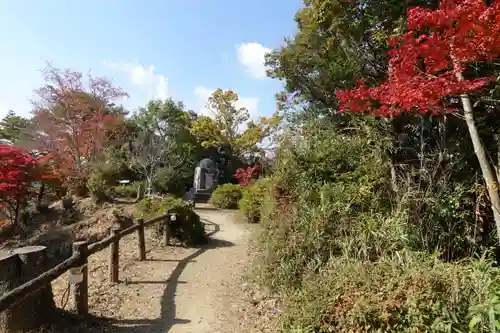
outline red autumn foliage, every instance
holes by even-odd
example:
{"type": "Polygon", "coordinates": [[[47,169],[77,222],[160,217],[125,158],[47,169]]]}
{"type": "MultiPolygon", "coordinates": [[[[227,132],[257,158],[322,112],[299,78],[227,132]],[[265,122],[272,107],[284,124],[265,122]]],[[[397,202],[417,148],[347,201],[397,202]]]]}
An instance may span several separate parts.
{"type": "Polygon", "coordinates": [[[237,169],[235,174],[234,176],[237,180],[239,185],[243,186],[247,186],[250,185],[252,181],[258,177],[261,165],[261,163],[258,163],[253,165],[246,168],[241,168],[237,169]]]}
{"type": "Polygon", "coordinates": [[[115,99],[126,96],[122,90],[115,88],[105,78],[96,78],[89,76],[85,82],[82,73],[56,69],[49,66],[44,72],[46,85],[36,91],[39,100],[35,105],[35,126],[33,133],[35,147],[38,151],[50,153],[58,168],[58,173],[64,177],[77,176],[83,172],[83,166],[86,161],[90,161],[100,153],[107,143],[114,130],[123,123],[123,116],[110,113],[110,107],[115,99]]]}
{"type": "Polygon", "coordinates": [[[390,39],[388,43],[393,48],[388,54],[390,58],[388,80],[381,85],[373,88],[366,87],[361,80],[356,89],[337,91],[337,97],[340,103],[339,111],[363,112],[367,111],[381,116],[390,116],[409,111],[439,113],[452,112],[456,109],[447,102],[448,98],[475,91],[489,84],[494,78],[489,77],[476,79],[461,80],[457,76],[462,74],[467,63],[494,60],[500,56],[500,0],[488,5],[482,0],[442,0],[438,10],[431,10],[420,8],[413,8],[408,11],[408,22],[409,32],[400,37],[390,39]]]}
{"type": "Polygon", "coordinates": [[[20,205],[24,203],[31,197],[36,194],[33,188],[33,182],[40,179],[37,160],[20,148],[7,145],[0,145],[0,201],[4,209],[8,209],[16,211],[15,215],[17,215],[20,205]]]}

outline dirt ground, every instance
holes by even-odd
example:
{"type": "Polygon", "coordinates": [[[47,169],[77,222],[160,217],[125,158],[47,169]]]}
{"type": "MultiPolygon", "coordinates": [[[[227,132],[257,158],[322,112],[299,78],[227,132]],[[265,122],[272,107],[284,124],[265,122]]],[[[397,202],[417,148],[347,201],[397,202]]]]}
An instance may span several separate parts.
{"type": "MultiPolygon", "coordinates": [[[[172,333],[237,332],[272,332],[267,320],[263,320],[262,315],[269,303],[252,301],[252,292],[244,278],[249,262],[249,242],[255,227],[242,221],[237,212],[197,209],[211,239],[208,245],[198,248],[164,247],[147,230],[147,261],[137,261],[137,240],[135,235],[128,236],[120,242],[120,284],[109,284],[107,280],[107,266],[108,250],[104,250],[89,258],[89,301],[90,311],[95,321],[82,323],[78,319],[57,328],[57,332],[98,332],[139,333],[168,332],[172,333]]],[[[73,307],[71,293],[67,293],[67,277],[64,275],[52,283],[57,306],[69,310],[73,307]]]]}

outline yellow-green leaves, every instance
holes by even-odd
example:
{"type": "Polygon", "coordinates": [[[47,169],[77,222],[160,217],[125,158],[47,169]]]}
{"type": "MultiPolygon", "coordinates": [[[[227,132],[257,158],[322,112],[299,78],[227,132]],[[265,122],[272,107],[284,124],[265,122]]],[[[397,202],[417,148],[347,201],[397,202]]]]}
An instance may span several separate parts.
{"type": "Polygon", "coordinates": [[[276,114],[269,118],[261,117],[258,121],[250,120],[249,111],[245,108],[236,106],[239,99],[238,95],[231,90],[227,90],[217,89],[209,98],[207,104],[207,109],[211,112],[210,117],[204,116],[199,116],[197,120],[191,125],[191,131],[201,143],[202,147],[222,146],[229,147],[234,154],[239,155],[255,152],[260,150],[259,144],[272,133],[279,123],[279,118],[276,114]]]}

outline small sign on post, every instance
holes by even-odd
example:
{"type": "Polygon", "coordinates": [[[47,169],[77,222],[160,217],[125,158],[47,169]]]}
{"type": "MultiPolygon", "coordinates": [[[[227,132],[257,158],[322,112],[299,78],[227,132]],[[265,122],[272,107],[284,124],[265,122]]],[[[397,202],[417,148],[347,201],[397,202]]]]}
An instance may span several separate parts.
{"type": "Polygon", "coordinates": [[[68,274],[68,282],[73,285],[75,285],[81,283],[83,280],[83,276],[82,269],[83,271],[83,266],[81,267],[77,267],[69,269],[68,274]]]}
{"type": "Polygon", "coordinates": [[[164,214],[165,216],[163,230],[164,245],[167,246],[170,244],[171,232],[171,224],[177,220],[177,214],[173,212],[168,211],[164,214]]]}

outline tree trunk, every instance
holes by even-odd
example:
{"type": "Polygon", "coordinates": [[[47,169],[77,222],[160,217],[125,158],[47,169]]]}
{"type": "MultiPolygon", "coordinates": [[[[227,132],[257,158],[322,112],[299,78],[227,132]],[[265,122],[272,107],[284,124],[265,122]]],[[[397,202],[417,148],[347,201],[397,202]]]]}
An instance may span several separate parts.
{"type": "Polygon", "coordinates": [[[496,169],[497,181],[500,181],[500,142],[498,143],[497,144],[497,162],[496,169]]]}
{"type": "Polygon", "coordinates": [[[37,200],[37,204],[40,204],[42,202],[44,194],[45,194],[45,184],[42,180],[41,185],[38,195],[37,200]]]}
{"type": "Polygon", "coordinates": [[[17,200],[16,201],[14,210],[13,219],[13,223],[14,225],[18,225],[20,212],[20,203],[19,199],[17,200]]]}
{"type": "Polygon", "coordinates": [[[153,184],[152,178],[151,176],[147,176],[146,179],[146,196],[151,196],[152,194],[152,182],[153,184]]]}
{"type": "Polygon", "coordinates": [[[465,118],[473,145],[475,153],[478,159],[484,180],[486,184],[491,203],[491,207],[493,211],[494,219],[497,231],[497,238],[500,237],[500,197],[498,191],[498,184],[492,167],[489,162],[483,145],[479,136],[474,117],[474,113],[468,94],[461,95],[461,100],[463,105],[465,118]]]}
{"type": "MultiPolygon", "coordinates": [[[[496,176],[486,154],[484,146],[480,138],[476,125],[474,117],[474,112],[470,98],[467,94],[461,94],[460,98],[463,106],[465,119],[470,135],[473,144],[474,150],[479,162],[483,177],[485,181],[490,200],[497,232],[497,239],[500,239],[500,197],[498,191],[499,190],[496,176]]],[[[464,79],[463,74],[457,70],[456,75],[458,81],[462,81],[464,79]]]]}

